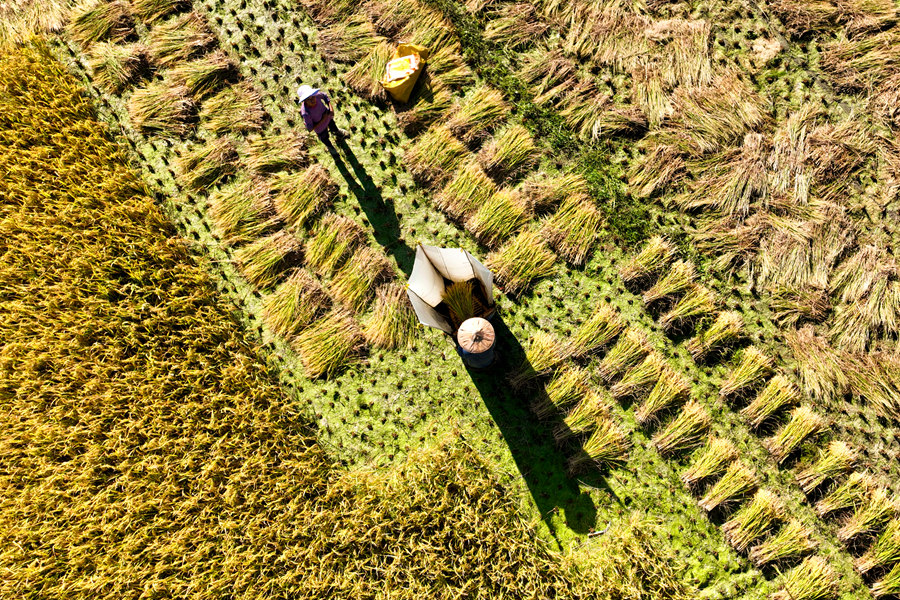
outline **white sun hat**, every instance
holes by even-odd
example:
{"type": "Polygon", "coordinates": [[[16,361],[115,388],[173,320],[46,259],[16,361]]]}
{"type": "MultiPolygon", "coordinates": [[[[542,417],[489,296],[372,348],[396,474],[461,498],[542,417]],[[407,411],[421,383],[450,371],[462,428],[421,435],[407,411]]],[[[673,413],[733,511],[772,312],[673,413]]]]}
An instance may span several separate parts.
{"type": "Polygon", "coordinates": [[[319,91],[319,89],[306,85],[302,85],[298,88],[297,93],[301,102],[302,102],[319,91]]]}

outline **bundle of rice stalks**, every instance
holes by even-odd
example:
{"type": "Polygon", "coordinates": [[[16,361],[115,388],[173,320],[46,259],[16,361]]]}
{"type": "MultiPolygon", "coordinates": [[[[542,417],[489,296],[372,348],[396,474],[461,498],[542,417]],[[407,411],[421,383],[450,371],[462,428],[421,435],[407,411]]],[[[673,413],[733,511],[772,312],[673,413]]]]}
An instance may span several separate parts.
{"type": "Polygon", "coordinates": [[[568,342],[569,354],[574,357],[581,358],[608,345],[624,328],[625,322],[613,306],[606,304],[602,304],[597,307],[591,316],[580,325],[572,335],[568,342]]]}
{"type": "Polygon", "coordinates": [[[609,98],[605,95],[601,94],[592,81],[578,81],[572,88],[560,101],[561,108],[558,113],[565,119],[567,123],[582,139],[589,140],[600,138],[600,116],[606,111],[609,98]]]}
{"type": "Polygon", "coordinates": [[[515,190],[501,189],[490,198],[486,203],[482,204],[466,223],[466,229],[472,233],[480,242],[489,247],[495,247],[512,235],[530,219],[525,204],[515,190]]]}
{"type": "Polygon", "coordinates": [[[202,57],[173,67],[169,74],[178,85],[184,85],[195,100],[199,102],[211,95],[228,82],[237,79],[237,64],[222,51],[216,51],[202,57]]]}
{"type": "Polygon", "coordinates": [[[674,109],[670,95],[665,89],[665,84],[660,70],[657,66],[645,63],[635,66],[630,72],[632,80],[632,103],[638,107],[647,117],[650,127],[656,129],[668,118],[672,115],[674,109]]]}
{"type": "Polygon", "coordinates": [[[463,281],[461,282],[454,282],[446,287],[442,295],[443,302],[449,307],[452,322],[458,327],[464,321],[476,315],[475,300],[473,293],[472,281],[463,281]]]}
{"type": "Polygon", "coordinates": [[[504,100],[501,92],[486,85],[481,85],[470,92],[457,106],[446,122],[446,126],[451,133],[463,141],[468,143],[485,137],[490,130],[504,120],[511,108],[508,103],[504,100]]]}
{"type": "Polygon", "coordinates": [[[557,212],[545,220],[541,231],[550,245],[569,263],[578,266],[583,265],[589,257],[594,244],[600,233],[604,220],[603,215],[589,198],[585,196],[569,196],[562,204],[557,212]]]}
{"type": "Polygon", "coordinates": [[[327,59],[338,62],[351,63],[362,60],[368,54],[379,44],[385,42],[384,38],[376,32],[373,26],[364,15],[355,14],[345,21],[320,29],[318,33],[318,49],[327,59]]]}
{"type": "Polygon", "coordinates": [[[877,598],[888,597],[886,596],[895,597],[900,595],[900,564],[897,564],[883,577],[872,585],[870,589],[873,596],[877,598]]]}
{"type": "Polygon", "coordinates": [[[453,25],[441,12],[428,7],[419,2],[416,6],[415,18],[410,19],[397,36],[400,40],[409,40],[413,43],[433,49],[436,54],[442,51],[451,50],[461,54],[458,36],[453,25]]]}
{"type": "Polygon", "coordinates": [[[749,558],[757,568],[779,561],[800,557],[815,550],[818,545],[812,538],[812,531],[798,520],[792,519],[786,524],[774,535],[760,544],[751,548],[749,554],[749,558]]]}
{"type": "Polygon", "coordinates": [[[300,229],[315,215],[331,205],[337,193],[337,186],[331,179],[327,171],[319,165],[311,165],[301,172],[281,174],[273,179],[272,188],[275,195],[274,202],[277,212],[287,225],[300,229]]]}
{"type": "Polygon", "coordinates": [[[800,392],[792,382],[783,375],[778,375],[773,377],[766,386],[741,412],[753,428],[759,428],[762,424],[785,406],[799,404],[801,397],[800,392]]]}
{"type": "Polygon", "coordinates": [[[261,131],[265,115],[260,96],[249,83],[243,82],[225,88],[203,103],[200,113],[201,126],[212,134],[218,136],[229,133],[244,134],[261,131]]]}
{"type": "Polygon", "coordinates": [[[779,286],[772,293],[770,304],[770,308],[775,314],[777,322],[781,325],[789,327],[794,327],[805,322],[820,323],[826,318],[831,310],[831,303],[828,292],[820,287],[809,286],[800,288],[779,286]]]}
{"type": "Polygon", "coordinates": [[[435,197],[435,202],[439,209],[456,219],[467,217],[478,208],[486,205],[497,192],[497,186],[483,171],[478,163],[474,160],[470,160],[461,167],[453,177],[435,197]]]}
{"type": "Polygon", "coordinates": [[[420,135],[405,154],[405,161],[414,177],[421,182],[437,186],[455,173],[469,153],[465,146],[457,140],[446,126],[442,125],[431,126],[424,134],[420,135]]]}
{"type": "Polygon", "coordinates": [[[720,312],[713,324],[707,329],[687,342],[686,347],[695,361],[702,360],[715,351],[730,347],[739,340],[744,330],[744,319],[739,311],[725,311],[720,312]]]}
{"type": "Polygon", "coordinates": [[[647,397],[635,411],[635,417],[639,424],[646,425],[657,418],[662,411],[669,409],[688,399],[690,395],[690,380],[683,375],[676,372],[667,365],[660,371],[658,379],[647,397]]]}
{"type": "Polygon", "coordinates": [[[501,6],[498,10],[491,13],[484,34],[487,39],[503,45],[512,50],[518,49],[533,44],[542,38],[547,32],[550,26],[538,15],[534,6],[528,2],[501,6]]]}
{"type": "Polygon", "coordinates": [[[134,33],[134,24],[130,5],[126,2],[119,0],[115,0],[111,2],[101,1],[88,2],[80,6],[73,12],[68,30],[70,36],[84,47],[88,46],[92,43],[104,40],[115,42],[121,41],[134,33]]]}
{"type": "Polygon", "coordinates": [[[646,395],[658,381],[662,372],[669,368],[664,358],[655,351],[651,351],[642,362],[631,368],[625,373],[621,380],[610,388],[610,392],[613,397],[619,399],[630,397],[638,397],[646,395]]]}
{"type": "Polygon", "coordinates": [[[866,550],[864,554],[854,561],[854,566],[859,573],[864,574],[874,570],[883,568],[900,561],[900,520],[892,519],[871,546],[866,550]]]}
{"type": "Polygon", "coordinates": [[[826,517],[832,514],[860,506],[866,499],[869,493],[877,487],[870,475],[862,472],[853,472],[845,482],[837,486],[824,497],[816,503],[815,508],[817,514],[821,517],[826,517]]]}
{"type": "Polygon", "coordinates": [[[851,389],[855,397],[863,399],[867,405],[873,407],[882,418],[894,420],[900,419],[900,360],[896,355],[885,352],[879,352],[847,359],[851,389]]]}
{"type": "Polygon", "coordinates": [[[837,537],[842,543],[849,544],[860,537],[871,536],[877,533],[887,525],[889,521],[897,516],[897,504],[893,497],[893,491],[881,486],[871,491],[862,502],[837,531],[837,537]]]}
{"type": "Polygon", "coordinates": [[[750,504],[743,507],[728,521],[722,525],[722,531],[729,544],[737,551],[742,553],[748,549],[750,545],[768,532],[776,523],[784,518],[785,513],[783,504],[775,493],[766,489],[759,489],[750,504]]]}
{"type": "Polygon", "coordinates": [[[446,87],[441,86],[429,85],[424,82],[418,84],[419,91],[414,93],[407,108],[396,115],[398,123],[408,135],[414,135],[445,115],[452,106],[452,96],[446,87]]]}
{"type": "Polygon", "coordinates": [[[710,437],[703,449],[698,451],[697,455],[692,461],[690,465],[680,476],[683,483],[692,489],[698,488],[702,483],[720,475],[726,470],[727,465],[731,463],[738,455],[736,447],[727,439],[716,437],[710,437]]]}
{"type": "Polygon", "coordinates": [[[772,358],[766,355],[754,345],[743,350],[736,366],[722,384],[718,395],[723,398],[745,394],[749,392],[771,373],[773,362],[772,358]]]}
{"type": "Polygon", "coordinates": [[[510,124],[492,138],[481,150],[478,155],[478,159],[487,174],[496,179],[510,179],[534,166],[537,162],[540,153],[529,131],[524,127],[518,124],[510,124]]]}
{"type": "Polygon", "coordinates": [[[131,5],[133,12],[139,19],[148,24],[174,13],[189,9],[192,6],[190,0],[132,0],[131,5]]]}
{"type": "Polygon", "coordinates": [[[216,44],[216,38],[201,15],[195,12],[190,12],[175,20],[160,24],[152,28],[149,35],[149,51],[153,61],[160,67],[169,67],[204,52],[216,44]]]}
{"type": "Polygon", "coordinates": [[[764,444],[777,462],[782,463],[806,440],[820,433],[826,426],[825,420],[811,409],[808,405],[801,405],[792,411],[791,418],[773,437],[765,440],[764,444]]]}
{"type": "Polygon", "coordinates": [[[819,451],[817,459],[814,463],[800,471],[796,476],[797,481],[804,493],[809,494],[827,481],[832,480],[852,470],[857,461],[857,454],[846,442],[835,440],[830,442],[826,448],[819,451]]]}
{"type": "Polygon", "coordinates": [[[307,153],[307,138],[293,133],[288,133],[283,135],[273,136],[266,135],[252,140],[248,143],[245,165],[252,173],[261,174],[292,170],[306,166],[309,161],[307,153]]]}
{"type": "Polygon", "coordinates": [[[472,82],[472,72],[457,50],[451,47],[447,47],[439,50],[430,56],[428,60],[428,73],[434,83],[447,89],[460,89],[469,87],[472,82]]]}
{"type": "Polygon", "coordinates": [[[522,80],[531,87],[537,104],[545,104],[559,99],[573,87],[577,72],[576,63],[559,48],[551,50],[540,47],[522,56],[521,67],[518,73],[522,80]]]}
{"type": "Polygon", "coordinates": [[[631,444],[627,434],[608,417],[601,417],[596,422],[594,430],[590,437],[584,444],[580,452],[569,458],[567,462],[569,475],[576,474],[583,471],[590,465],[600,469],[622,465],[627,461],[627,454],[631,444]]]}
{"type": "Polygon", "coordinates": [[[807,558],[799,565],[791,570],[786,574],[782,583],[782,589],[770,596],[771,600],[829,600],[837,598],[838,579],[836,574],[824,558],[817,556],[812,556],[807,558]]]}
{"type": "Polygon", "coordinates": [[[290,233],[281,231],[262,238],[238,249],[235,253],[235,259],[245,277],[258,289],[263,289],[271,287],[278,281],[285,270],[299,262],[301,253],[301,242],[290,233]]]}
{"type": "Polygon", "coordinates": [[[640,252],[619,269],[619,273],[625,284],[638,288],[646,287],[654,279],[668,266],[673,259],[676,251],[675,246],[659,235],[650,239],[640,252]]]}
{"type": "Polygon", "coordinates": [[[306,243],[305,254],[307,264],[320,275],[331,275],[365,238],[365,233],[361,226],[351,219],[331,213],[321,219],[312,235],[306,243]]]}
{"type": "Polygon", "coordinates": [[[386,258],[380,251],[365,246],[356,250],[342,267],[338,269],[333,278],[329,289],[334,297],[351,310],[355,312],[360,312],[367,306],[377,284],[387,279],[392,273],[391,265],[386,258]]]}
{"type": "Polygon", "coordinates": [[[232,244],[257,238],[269,227],[273,225],[274,208],[270,198],[268,186],[263,182],[247,178],[240,178],[232,184],[213,192],[209,197],[210,215],[219,233],[227,243],[232,244]]]}
{"type": "Polygon", "coordinates": [[[365,323],[364,334],[366,340],[374,346],[387,349],[411,347],[419,322],[408,299],[404,286],[396,283],[391,283],[378,288],[373,311],[365,323]]]}
{"type": "Polygon", "coordinates": [[[186,188],[195,192],[202,192],[208,188],[224,181],[237,172],[238,155],[234,145],[228,138],[216,138],[204,144],[193,147],[179,159],[179,182],[186,188]]]}
{"type": "Polygon", "coordinates": [[[380,82],[385,73],[387,64],[393,57],[394,44],[384,41],[377,44],[361,59],[355,62],[351,68],[341,76],[342,80],[352,89],[362,96],[370,100],[386,100],[388,96],[380,82]]]}
{"type": "Polygon", "coordinates": [[[695,401],[690,401],[682,409],[677,416],[663,429],[658,432],[652,439],[653,446],[664,456],[688,450],[700,444],[711,422],[711,418],[705,408],[695,401]]]}
{"type": "Polygon", "coordinates": [[[672,145],[659,142],[653,138],[653,133],[638,145],[646,150],[641,160],[634,163],[628,173],[628,184],[633,195],[642,198],[648,198],[660,191],[683,180],[686,175],[686,168],[684,158],[679,150],[672,145]]]}
{"type": "Polygon", "coordinates": [[[584,398],[587,393],[588,375],[584,370],[577,367],[566,367],[556,371],[544,388],[531,402],[531,410],[539,420],[546,420],[565,412],[584,398]]]}
{"type": "Polygon", "coordinates": [[[812,326],[807,326],[795,331],[788,331],[785,337],[796,361],[802,390],[813,399],[821,401],[830,401],[843,395],[849,388],[848,368],[844,361],[827,342],[824,338],[816,335],[812,326]]]}
{"type": "Polygon", "coordinates": [[[596,137],[605,138],[616,136],[633,137],[639,137],[647,131],[649,124],[647,114],[639,108],[633,107],[613,108],[606,110],[599,115],[594,124],[596,131],[596,137]]]}
{"type": "Polygon", "coordinates": [[[563,422],[555,427],[553,433],[555,441],[561,443],[573,437],[579,437],[593,430],[599,420],[610,417],[611,401],[607,396],[594,392],[588,392],[586,396],[568,413],[563,422]]]}
{"type": "Polygon", "coordinates": [[[152,83],[134,92],[128,102],[128,109],[132,126],[144,133],[155,133],[165,135],[184,136],[190,132],[196,120],[196,106],[185,86],[173,86],[167,81],[152,83]]]}
{"type": "Polygon", "coordinates": [[[842,26],[848,35],[863,33],[871,29],[880,29],[894,22],[896,15],[896,6],[889,0],[856,0],[838,3],[825,0],[802,2],[795,0],[777,0],[770,5],[771,9],[791,34],[799,37],[828,32],[842,26]]]}
{"type": "Polygon", "coordinates": [[[273,293],[264,297],[262,305],[264,322],[271,331],[281,336],[288,337],[305,328],[330,308],[330,299],[318,281],[306,269],[298,269],[284,282],[279,285],[273,293]]]}
{"type": "Polygon", "coordinates": [[[708,316],[716,311],[716,296],[710,289],[704,286],[694,284],[687,292],[671,309],[660,317],[659,324],[666,332],[670,334],[689,329],[698,320],[708,316]]]}
{"type": "Polygon", "coordinates": [[[699,503],[704,510],[710,512],[718,508],[735,502],[756,488],[759,480],[749,466],[740,460],[736,460],[729,465],[721,479],[706,493],[699,503]]]}
{"type": "Polygon", "coordinates": [[[598,367],[598,375],[608,383],[616,376],[640,362],[653,349],[644,334],[639,329],[627,329],[617,342],[600,363],[598,367]]]}
{"type": "Polygon", "coordinates": [[[889,76],[897,72],[900,61],[900,53],[896,31],[890,30],[878,34],[852,39],[842,36],[834,41],[824,45],[822,53],[822,67],[833,84],[843,91],[854,92],[871,89],[889,76]]]}
{"type": "Polygon", "coordinates": [[[312,378],[335,375],[347,362],[349,358],[360,348],[363,340],[358,325],[351,315],[338,309],[318,320],[311,326],[304,330],[293,340],[292,345],[298,353],[307,375],[312,378]]]}
{"type": "Polygon", "coordinates": [[[642,296],[645,305],[648,305],[659,300],[670,298],[682,294],[691,288],[696,278],[696,269],[691,261],[677,260],[671,267],[667,269],[666,273],[648,290],[642,296]]]}
{"type": "Polygon", "coordinates": [[[587,183],[583,176],[575,173],[566,173],[548,176],[544,171],[538,171],[529,176],[519,185],[518,189],[526,200],[531,211],[537,214],[549,212],[555,209],[566,199],[570,197],[587,197],[589,192],[587,183]]]}
{"type": "Polygon", "coordinates": [[[522,363],[509,378],[511,385],[516,389],[520,389],[526,384],[541,376],[548,374],[562,362],[568,358],[568,349],[553,336],[539,330],[533,336],[522,363]]]}
{"type": "Polygon", "coordinates": [[[488,257],[486,266],[491,270],[503,285],[503,289],[509,294],[515,296],[520,294],[524,291],[535,281],[552,273],[556,257],[541,238],[539,232],[526,230],[522,232],[488,257]]]}
{"type": "Polygon", "coordinates": [[[97,42],[90,48],[89,53],[88,65],[94,77],[94,82],[100,87],[111,94],[118,94],[130,84],[134,82],[147,67],[147,50],[145,46],[138,44],[123,45],[107,42],[97,42]]]}

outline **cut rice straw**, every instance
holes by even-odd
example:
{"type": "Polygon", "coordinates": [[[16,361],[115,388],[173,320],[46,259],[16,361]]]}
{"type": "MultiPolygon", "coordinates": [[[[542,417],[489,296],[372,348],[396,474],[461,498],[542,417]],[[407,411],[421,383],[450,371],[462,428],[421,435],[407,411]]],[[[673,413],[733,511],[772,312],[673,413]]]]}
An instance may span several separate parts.
{"type": "Polygon", "coordinates": [[[658,432],[652,439],[652,443],[659,453],[665,456],[688,450],[700,444],[711,423],[711,418],[707,410],[696,401],[690,401],[684,406],[676,417],[664,428],[658,432]]]}
{"type": "Polygon", "coordinates": [[[216,44],[216,36],[209,28],[206,21],[199,13],[192,12],[184,15],[175,20],[157,25],[150,30],[149,39],[149,52],[156,65],[163,68],[169,67],[200,54],[216,44]]]}
{"type": "Polygon", "coordinates": [[[572,335],[568,343],[570,356],[580,358],[606,347],[624,328],[625,322],[614,307],[608,304],[602,304],[594,311],[592,315],[579,326],[572,335]]]}
{"type": "Polygon", "coordinates": [[[293,341],[293,347],[298,353],[307,375],[312,378],[332,376],[348,363],[353,354],[361,347],[362,339],[357,323],[347,312],[334,311],[327,316],[317,321],[310,327],[301,332],[293,341]]]}
{"type": "Polygon", "coordinates": [[[408,348],[412,346],[419,323],[408,298],[404,286],[397,283],[391,283],[379,287],[376,293],[376,300],[372,314],[367,318],[363,332],[366,340],[374,346],[385,349],[408,348]]]}
{"type": "Polygon", "coordinates": [[[343,266],[339,268],[332,279],[329,289],[333,296],[351,311],[360,312],[364,310],[373,296],[376,285],[390,277],[392,267],[383,253],[367,246],[363,246],[355,251],[343,266]]]}
{"type": "Polygon", "coordinates": [[[863,575],[874,570],[883,568],[900,561],[900,520],[893,518],[870,547],[858,558],[854,562],[855,569],[863,575]]]}
{"type": "Polygon", "coordinates": [[[799,565],[788,572],[782,582],[782,588],[771,596],[771,600],[831,600],[837,598],[838,576],[823,557],[817,556],[812,556],[807,558],[799,565]]]}
{"type": "Polygon", "coordinates": [[[717,437],[711,437],[704,448],[698,451],[696,456],[692,461],[690,465],[680,476],[683,483],[692,489],[698,488],[702,483],[720,475],[726,470],[727,465],[739,455],[733,443],[726,439],[717,437]]]}
{"type": "Polygon", "coordinates": [[[889,596],[894,597],[900,595],[900,563],[898,563],[885,575],[881,579],[874,583],[870,589],[872,595],[876,598],[880,598],[889,596]]]}
{"type": "Polygon", "coordinates": [[[437,185],[452,176],[458,169],[468,155],[468,151],[463,144],[456,140],[450,131],[445,125],[433,126],[423,134],[418,137],[415,142],[405,154],[405,160],[408,165],[413,176],[426,184],[437,185]]]}
{"type": "Polygon", "coordinates": [[[809,494],[827,481],[833,480],[842,475],[851,471],[857,463],[857,454],[845,441],[835,440],[830,442],[826,448],[819,451],[817,459],[814,463],[799,472],[796,477],[798,484],[805,494],[809,494]]]}
{"type": "Polygon", "coordinates": [[[765,378],[772,371],[773,359],[754,346],[750,346],[742,352],[737,364],[722,385],[719,392],[720,397],[725,398],[746,393],[751,390],[765,378]]]}
{"type": "Polygon", "coordinates": [[[815,509],[818,516],[825,517],[850,509],[854,509],[862,504],[872,489],[876,488],[875,481],[865,472],[855,472],[850,474],[846,481],[833,489],[824,497],[816,503],[815,509]]]}
{"type": "Polygon", "coordinates": [[[610,392],[613,397],[619,399],[630,397],[637,397],[646,395],[651,390],[658,380],[663,370],[668,369],[668,365],[663,357],[655,351],[651,351],[642,362],[631,368],[625,373],[621,380],[610,388],[610,392]]]}
{"type": "Polygon", "coordinates": [[[893,492],[885,487],[879,486],[868,493],[864,500],[837,531],[837,538],[845,544],[849,544],[859,538],[875,535],[885,527],[889,521],[897,516],[897,504],[893,498],[893,492]]]}
{"type": "Polygon", "coordinates": [[[730,347],[739,340],[744,330],[744,319],[741,313],[737,311],[725,311],[720,313],[709,328],[688,341],[686,347],[695,361],[703,360],[713,352],[730,347]]]}
{"type": "Polygon", "coordinates": [[[321,165],[311,165],[302,172],[282,174],[273,179],[272,186],[275,195],[274,202],[277,211],[288,226],[298,229],[302,228],[317,214],[321,212],[331,205],[337,193],[337,187],[331,179],[327,171],[321,165]]]}
{"type": "Polygon", "coordinates": [[[512,235],[529,220],[525,205],[515,190],[501,189],[496,193],[485,203],[481,205],[466,223],[466,228],[487,247],[495,247],[507,239],[512,235]]]}
{"type": "Polygon", "coordinates": [[[554,210],[565,200],[570,197],[580,198],[589,196],[588,184],[584,177],[576,173],[566,173],[549,176],[543,171],[538,171],[527,177],[518,188],[528,203],[531,211],[537,214],[545,213],[554,210]]]}
{"type": "Polygon", "coordinates": [[[471,160],[462,166],[453,177],[435,197],[435,202],[440,210],[456,219],[462,219],[469,216],[476,210],[485,205],[497,192],[497,186],[483,171],[477,161],[471,160]]]}
{"type": "Polygon", "coordinates": [[[711,290],[704,286],[694,284],[689,290],[670,310],[660,317],[659,324],[667,333],[673,333],[690,327],[697,320],[710,315],[716,310],[716,296],[711,290]]]}
{"type": "Polygon", "coordinates": [[[619,271],[620,275],[625,283],[639,288],[648,285],[673,259],[675,255],[675,246],[660,236],[656,236],[647,242],[641,252],[628,261],[619,271]]]}
{"type": "Polygon", "coordinates": [[[774,535],[760,544],[750,548],[749,557],[757,569],[775,562],[801,557],[815,550],[819,546],[812,538],[812,530],[804,525],[799,520],[793,519],[787,523],[774,535]]]}
{"type": "Polygon", "coordinates": [[[742,460],[736,460],[730,464],[722,477],[705,495],[699,502],[700,506],[708,512],[733,503],[742,498],[757,487],[758,479],[752,470],[742,460]]]}
{"type": "Polygon", "coordinates": [[[321,219],[312,235],[306,243],[306,260],[308,265],[320,275],[331,275],[352,253],[362,242],[365,237],[365,233],[361,226],[351,219],[347,217],[334,214],[328,214],[321,219]]]}
{"type": "Polygon", "coordinates": [[[743,553],[749,548],[751,544],[766,534],[776,523],[784,518],[784,505],[775,493],[767,489],[759,489],[750,503],[739,510],[730,520],[723,524],[722,530],[726,540],[736,551],[743,553]]]}
{"type": "Polygon", "coordinates": [[[696,278],[696,270],[693,264],[688,261],[678,260],[667,269],[665,274],[648,290],[642,296],[644,304],[648,305],[657,301],[683,294],[690,289],[696,278]]]}
{"type": "Polygon", "coordinates": [[[677,405],[687,400],[690,395],[690,380],[667,365],[660,372],[659,377],[648,396],[635,411],[635,417],[639,424],[646,425],[656,420],[660,413],[677,405]]]}
{"type": "Polygon", "coordinates": [[[598,366],[598,374],[605,382],[610,382],[614,377],[637,364],[653,349],[645,335],[640,330],[628,328],[598,366]]]}
{"type": "Polygon", "coordinates": [[[539,420],[546,420],[565,412],[584,398],[587,392],[588,375],[585,371],[576,367],[567,367],[557,371],[546,385],[531,402],[531,410],[539,420]]]}
{"type": "Polygon", "coordinates": [[[590,256],[596,241],[600,234],[604,219],[603,215],[589,198],[585,196],[571,196],[564,200],[558,211],[544,221],[542,233],[550,245],[570,264],[580,266],[584,264],[590,256]]]}
{"type": "Polygon", "coordinates": [[[273,286],[281,276],[284,270],[299,262],[301,243],[290,233],[281,231],[260,239],[239,249],[235,253],[235,258],[244,275],[258,289],[263,289],[273,286]]]}
{"type": "Polygon", "coordinates": [[[478,159],[487,174],[498,181],[512,178],[534,166],[539,158],[539,151],[529,131],[524,127],[518,124],[510,124],[492,138],[482,149],[478,155],[478,159]]]}
{"type": "Polygon", "coordinates": [[[778,374],[773,377],[762,391],[744,408],[740,411],[742,415],[755,430],[783,408],[787,406],[798,404],[801,399],[800,392],[792,382],[784,375],[778,374]]]}
{"type": "Polygon", "coordinates": [[[522,363],[509,379],[512,386],[516,389],[520,389],[526,384],[540,377],[548,374],[561,363],[568,358],[568,348],[559,342],[556,337],[548,333],[538,331],[533,336],[522,363]]]}
{"type": "Polygon", "coordinates": [[[628,453],[631,443],[626,433],[608,417],[600,417],[596,423],[595,429],[590,437],[584,444],[580,452],[568,459],[568,472],[573,475],[584,471],[588,466],[592,465],[599,469],[623,465],[627,461],[628,453]]]}
{"type": "Polygon", "coordinates": [[[509,112],[510,106],[503,98],[502,93],[486,85],[482,85],[472,91],[462,100],[446,122],[446,126],[452,134],[467,143],[486,136],[489,130],[504,120],[509,112]]]}
{"type": "Polygon", "coordinates": [[[502,284],[504,291],[513,296],[518,296],[531,286],[535,281],[552,273],[556,257],[541,238],[539,232],[527,230],[522,232],[499,249],[488,256],[486,265],[496,276],[502,284]]]}
{"type": "Polygon", "coordinates": [[[573,437],[579,437],[593,430],[600,418],[608,418],[610,414],[611,402],[610,398],[606,395],[594,392],[588,392],[586,396],[572,409],[561,423],[554,428],[553,434],[556,442],[561,443],[573,437]]]}
{"type": "Polygon", "coordinates": [[[298,269],[284,282],[278,286],[274,292],[263,299],[263,320],[272,332],[285,337],[291,336],[309,325],[329,308],[330,300],[319,282],[306,269],[298,269]]]}

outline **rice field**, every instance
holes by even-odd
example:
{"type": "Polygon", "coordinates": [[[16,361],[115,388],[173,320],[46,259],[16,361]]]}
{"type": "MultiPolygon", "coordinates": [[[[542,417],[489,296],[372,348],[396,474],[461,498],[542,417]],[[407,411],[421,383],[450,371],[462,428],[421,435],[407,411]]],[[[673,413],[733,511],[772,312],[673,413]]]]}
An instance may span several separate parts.
{"type": "MultiPolygon", "coordinates": [[[[0,566],[13,576],[0,584],[9,597],[269,596],[326,597],[564,597],[777,600],[890,598],[900,593],[896,495],[900,478],[900,274],[894,249],[900,221],[900,19],[893,1],[562,2],[245,0],[97,0],[87,3],[36,2],[0,8],[0,43],[5,44],[3,158],[11,177],[0,183],[7,334],[2,348],[6,434],[0,517],[7,523],[0,566]],[[417,325],[405,293],[418,244],[466,249],[494,273],[499,362],[486,372],[467,369],[444,333],[417,325]],[[348,137],[333,158],[303,126],[295,89],[302,83],[327,90],[348,137]],[[429,48],[425,70],[408,103],[390,101],[378,80],[399,41],[429,48]],[[69,206],[47,190],[85,184],[80,136],[55,137],[49,113],[92,133],[99,164],[115,171],[69,206]],[[34,241],[84,224],[88,212],[105,224],[99,241],[75,234],[58,258],[34,241]],[[21,284],[33,243],[54,266],[21,284]],[[73,171],[54,182],[40,174],[48,149],[73,171]],[[100,295],[85,319],[68,293],[100,295]],[[39,310],[59,312],[59,332],[34,320],[39,310]],[[16,118],[39,92],[43,118],[16,118]],[[108,361],[121,362],[129,378],[100,377],[108,361]],[[342,557],[324,570],[313,569],[325,547],[342,557]],[[42,35],[47,51],[24,44],[26,31],[42,35]],[[59,275],[52,299],[35,284],[59,275]],[[161,284],[160,260],[179,275],[161,284]],[[43,511],[62,492],[63,512],[43,511]],[[453,547],[453,563],[441,563],[441,549],[453,547]],[[109,389],[131,384],[113,403],[109,389]]],[[[454,324],[481,302],[466,283],[447,287],[443,301],[454,324]]]]}

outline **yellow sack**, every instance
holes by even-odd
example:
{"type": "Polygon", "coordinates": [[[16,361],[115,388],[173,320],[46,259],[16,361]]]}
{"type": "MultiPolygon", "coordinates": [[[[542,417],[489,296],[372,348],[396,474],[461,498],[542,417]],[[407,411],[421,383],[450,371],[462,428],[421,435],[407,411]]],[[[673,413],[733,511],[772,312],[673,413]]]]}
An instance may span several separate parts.
{"type": "Polygon", "coordinates": [[[384,89],[396,100],[400,102],[407,102],[429,55],[429,51],[424,47],[412,44],[401,43],[394,52],[392,60],[388,62],[384,78],[380,82],[384,89]]]}

